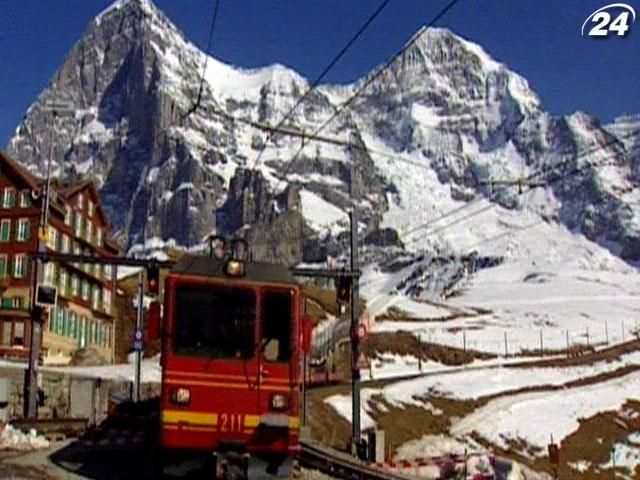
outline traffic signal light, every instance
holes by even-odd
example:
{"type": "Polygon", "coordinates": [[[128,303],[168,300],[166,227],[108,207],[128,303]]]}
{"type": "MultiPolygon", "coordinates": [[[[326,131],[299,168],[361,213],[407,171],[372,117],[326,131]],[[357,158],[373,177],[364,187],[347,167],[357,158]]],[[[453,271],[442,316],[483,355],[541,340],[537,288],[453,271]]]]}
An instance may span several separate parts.
{"type": "Polygon", "coordinates": [[[158,294],[159,288],[159,269],[157,265],[150,265],[147,269],[147,289],[148,293],[153,294],[158,294]]]}
{"type": "Polygon", "coordinates": [[[337,287],[337,301],[344,304],[349,303],[351,299],[351,283],[352,281],[350,277],[343,276],[345,277],[339,277],[337,287]]]}

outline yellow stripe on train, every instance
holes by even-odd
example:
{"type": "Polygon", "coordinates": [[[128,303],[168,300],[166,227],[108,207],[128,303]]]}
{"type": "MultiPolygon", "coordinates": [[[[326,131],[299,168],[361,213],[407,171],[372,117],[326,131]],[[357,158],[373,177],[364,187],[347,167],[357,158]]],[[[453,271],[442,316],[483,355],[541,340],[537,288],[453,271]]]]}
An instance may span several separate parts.
{"type": "MultiPolygon", "coordinates": [[[[218,426],[219,415],[225,416],[229,414],[221,414],[210,412],[192,412],[180,410],[164,410],[162,413],[162,424],[181,424],[179,423],[213,427],[218,426]]],[[[244,417],[242,423],[242,429],[254,429],[258,427],[262,421],[261,415],[251,415],[235,414],[240,417],[244,417]]],[[[300,425],[300,419],[296,416],[286,416],[286,426],[290,429],[298,429],[300,425]]]]}
{"type": "Polygon", "coordinates": [[[162,410],[162,423],[176,423],[185,422],[200,425],[217,425],[218,421],[218,414],[209,412],[193,412],[178,410],[162,410]]]}
{"type": "MultiPolygon", "coordinates": [[[[247,383],[237,383],[215,382],[191,380],[189,379],[183,379],[169,378],[165,380],[165,384],[176,385],[199,386],[236,389],[247,390],[247,383]]],[[[263,391],[285,392],[289,392],[293,389],[287,386],[267,385],[262,384],[259,388],[263,391]]]]}

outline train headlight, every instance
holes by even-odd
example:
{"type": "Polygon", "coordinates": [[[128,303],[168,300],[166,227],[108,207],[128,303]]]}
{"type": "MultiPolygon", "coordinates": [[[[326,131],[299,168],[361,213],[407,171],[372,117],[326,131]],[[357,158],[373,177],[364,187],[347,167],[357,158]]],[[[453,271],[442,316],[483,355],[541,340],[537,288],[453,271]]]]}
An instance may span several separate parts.
{"type": "Polygon", "coordinates": [[[190,389],[181,387],[181,388],[173,389],[170,393],[170,398],[171,402],[178,405],[182,405],[189,404],[190,400],[190,389]]]}
{"type": "Polygon", "coordinates": [[[244,276],[245,272],[245,265],[242,261],[234,259],[230,259],[225,263],[224,270],[226,275],[232,277],[239,277],[244,276]]]}
{"type": "Polygon", "coordinates": [[[278,394],[274,394],[271,398],[271,409],[275,411],[281,411],[285,410],[289,408],[289,399],[286,395],[278,394]]]}

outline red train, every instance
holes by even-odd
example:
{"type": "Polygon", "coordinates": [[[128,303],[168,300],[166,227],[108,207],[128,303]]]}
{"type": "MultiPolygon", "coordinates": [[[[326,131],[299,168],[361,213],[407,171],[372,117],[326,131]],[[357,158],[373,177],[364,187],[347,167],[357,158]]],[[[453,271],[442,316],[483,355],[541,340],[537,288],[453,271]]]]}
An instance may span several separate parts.
{"type": "Polygon", "coordinates": [[[210,459],[215,475],[211,472],[209,478],[272,478],[288,476],[292,457],[299,452],[301,359],[310,342],[311,320],[302,314],[303,298],[298,284],[287,268],[263,263],[247,263],[239,260],[188,256],[179,261],[166,277],[164,288],[164,311],[161,329],[162,341],[162,387],[160,403],[159,450],[156,460],[170,455],[199,455],[210,459]]]}

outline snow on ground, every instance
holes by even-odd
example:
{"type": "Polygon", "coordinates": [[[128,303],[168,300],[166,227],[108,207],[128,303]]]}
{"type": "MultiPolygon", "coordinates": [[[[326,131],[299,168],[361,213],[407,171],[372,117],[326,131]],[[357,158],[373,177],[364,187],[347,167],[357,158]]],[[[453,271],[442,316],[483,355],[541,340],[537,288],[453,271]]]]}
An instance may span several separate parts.
{"type": "MultiPolygon", "coordinates": [[[[50,372],[61,373],[84,378],[99,378],[104,380],[125,381],[133,382],[135,373],[133,363],[101,366],[67,366],[63,367],[45,366],[39,367],[39,371],[43,373],[50,372]]],[[[150,358],[142,361],[141,372],[141,379],[142,383],[160,383],[161,379],[161,368],[159,362],[159,358],[150,358]]],[[[13,362],[4,360],[0,360],[0,368],[19,369],[23,370],[27,368],[27,362],[13,362]]]]}
{"type": "Polygon", "coordinates": [[[568,465],[574,470],[581,473],[588,471],[591,466],[591,462],[590,461],[582,460],[578,460],[580,461],[572,462],[568,462],[568,465]]]}
{"type": "MultiPolygon", "coordinates": [[[[371,423],[369,401],[375,397],[384,399],[386,403],[399,407],[413,405],[421,407],[438,414],[437,410],[425,399],[430,395],[466,400],[513,391],[527,387],[550,386],[559,386],[576,380],[610,372],[628,365],[640,365],[640,352],[632,352],[610,362],[602,361],[592,365],[557,368],[508,368],[499,366],[493,367],[490,362],[478,362],[476,367],[462,368],[455,369],[431,362],[426,362],[423,371],[431,374],[390,384],[380,388],[364,388],[361,393],[362,401],[362,415],[371,423]]],[[[351,401],[348,395],[336,394],[324,400],[347,420],[351,419],[351,401]]],[[[395,374],[416,374],[416,368],[408,371],[398,367],[395,374]]]]}
{"type": "Polygon", "coordinates": [[[499,367],[481,370],[464,370],[444,375],[432,376],[399,382],[390,387],[385,387],[381,391],[385,398],[394,403],[412,403],[413,396],[424,396],[431,394],[460,399],[472,399],[516,390],[521,388],[548,385],[562,385],[575,380],[613,371],[620,368],[631,365],[640,366],[640,352],[634,352],[622,356],[618,359],[609,362],[605,361],[585,366],[577,366],[558,368],[527,368],[499,367]]]}
{"type": "MultiPolygon", "coordinates": [[[[80,367],[41,367],[39,371],[49,371],[68,374],[72,376],[77,376],[85,378],[99,378],[105,380],[124,381],[133,382],[135,374],[134,364],[130,363],[128,364],[121,364],[102,366],[80,367]]],[[[161,383],[161,369],[158,358],[142,360],[141,371],[141,383],[161,383]]]]}
{"type": "MultiPolygon", "coordinates": [[[[629,340],[637,329],[640,310],[640,272],[624,263],[596,244],[568,231],[563,227],[544,223],[526,236],[511,235],[501,239],[502,255],[506,256],[504,263],[498,266],[481,270],[462,280],[458,287],[457,295],[442,302],[437,310],[482,308],[490,313],[461,317],[445,322],[432,322],[442,314],[425,310],[421,316],[430,322],[376,322],[374,331],[390,331],[405,330],[418,333],[436,343],[458,347],[465,347],[500,354],[505,354],[505,333],[507,353],[511,354],[523,350],[536,350],[540,348],[540,336],[542,332],[544,350],[564,349],[568,345],[580,344],[601,345],[629,340]]],[[[415,267],[407,267],[401,271],[393,274],[386,274],[371,268],[364,270],[362,290],[374,315],[382,313],[392,305],[410,311],[417,302],[392,291],[400,281],[415,267]]]]}
{"type": "Polygon", "coordinates": [[[593,416],[600,412],[617,410],[629,399],[637,398],[640,387],[640,372],[636,371],[623,377],[592,385],[550,392],[538,392],[498,398],[453,424],[450,432],[457,436],[464,436],[474,431],[487,440],[502,448],[508,449],[510,440],[523,439],[529,444],[540,448],[541,455],[546,455],[546,447],[551,434],[558,442],[579,428],[579,419],[593,416]]]}
{"type": "Polygon", "coordinates": [[[26,434],[20,430],[14,428],[11,424],[7,424],[0,432],[0,450],[18,450],[23,451],[40,449],[49,447],[49,441],[42,436],[37,434],[36,430],[32,429],[26,434]]]}
{"type": "Polygon", "coordinates": [[[636,433],[628,436],[628,442],[622,443],[615,443],[612,449],[610,458],[608,462],[600,465],[600,469],[620,468],[624,468],[628,469],[629,475],[618,473],[616,478],[632,480],[636,468],[640,465],[640,433],[636,433]],[[634,436],[638,441],[633,441],[634,436]]]}
{"type": "MultiPolygon", "coordinates": [[[[475,250],[480,254],[505,258],[503,265],[480,271],[462,281],[456,296],[430,311],[423,306],[422,318],[432,320],[448,315],[447,306],[463,308],[480,307],[491,313],[445,322],[377,323],[374,330],[381,331],[410,330],[430,337],[434,342],[457,347],[466,347],[500,354],[507,353],[539,349],[541,332],[544,349],[564,349],[569,344],[600,344],[618,342],[630,339],[640,313],[640,273],[600,246],[558,224],[546,222],[528,206],[536,205],[536,209],[551,205],[551,213],[557,207],[545,189],[534,189],[520,197],[522,210],[508,210],[482,199],[465,204],[452,200],[449,186],[441,183],[432,171],[408,163],[398,170],[397,163],[374,155],[376,164],[382,173],[398,186],[399,196],[390,198],[390,206],[382,225],[398,229],[404,244],[414,251],[436,245],[447,253],[469,253],[475,250]]],[[[395,292],[395,288],[416,266],[409,266],[399,272],[387,274],[374,267],[364,268],[361,291],[367,300],[369,313],[374,316],[383,313],[391,306],[415,311],[415,301],[395,292]]],[[[385,151],[396,156],[410,155],[391,151],[383,142],[365,135],[365,142],[375,151],[385,151]]],[[[406,158],[429,164],[429,159],[418,159],[413,155],[406,158]]],[[[515,152],[505,149],[505,155],[515,156],[515,152]]]]}
{"type": "MultiPolygon", "coordinates": [[[[338,414],[350,422],[352,417],[352,400],[350,395],[335,395],[325,399],[324,402],[328,404],[335,409],[338,414]]],[[[375,422],[369,414],[363,409],[361,409],[361,429],[364,430],[375,427],[375,422]]],[[[368,389],[361,392],[361,404],[366,404],[369,398],[370,391],[368,389]]]]}
{"type": "Polygon", "coordinates": [[[484,449],[470,439],[459,440],[445,435],[425,435],[419,439],[412,440],[400,446],[397,451],[395,459],[397,460],[439,456],[447,454],[463,454],[466,452],[472,452],[484,449]]]}
{"type": "MultiPolygon", "coordinates": [[[[371,361],[370,377],[377,379],[392,378],[421,373],[420,364],[417,358],[411,355],[400,355],[387,353],[379,354],[376,359],[371,361]]],[[[367,373],[363,370],[363,378],[366,378],[367,373]]],[[[425,361],[423,364],[429,363],[425,361]]]]}
{"type": "Polygon", "coordinates": [[[437,127],[440,123],[440,118],[438,114],[438,108],[430,107],[417,103],[413,103],[411,109],[411,117],[420,124],[427,127],[437,127]]]}
{"type": "Polygon", "coordinates": [[[300,190],[302,213],[309,222],[311,227],[320,231],[331,227],[335,224],[339,222],[346,228],[348,225],[348,217],[345,212],[322,198],[316,194],[307,190],[300,190]]]}

